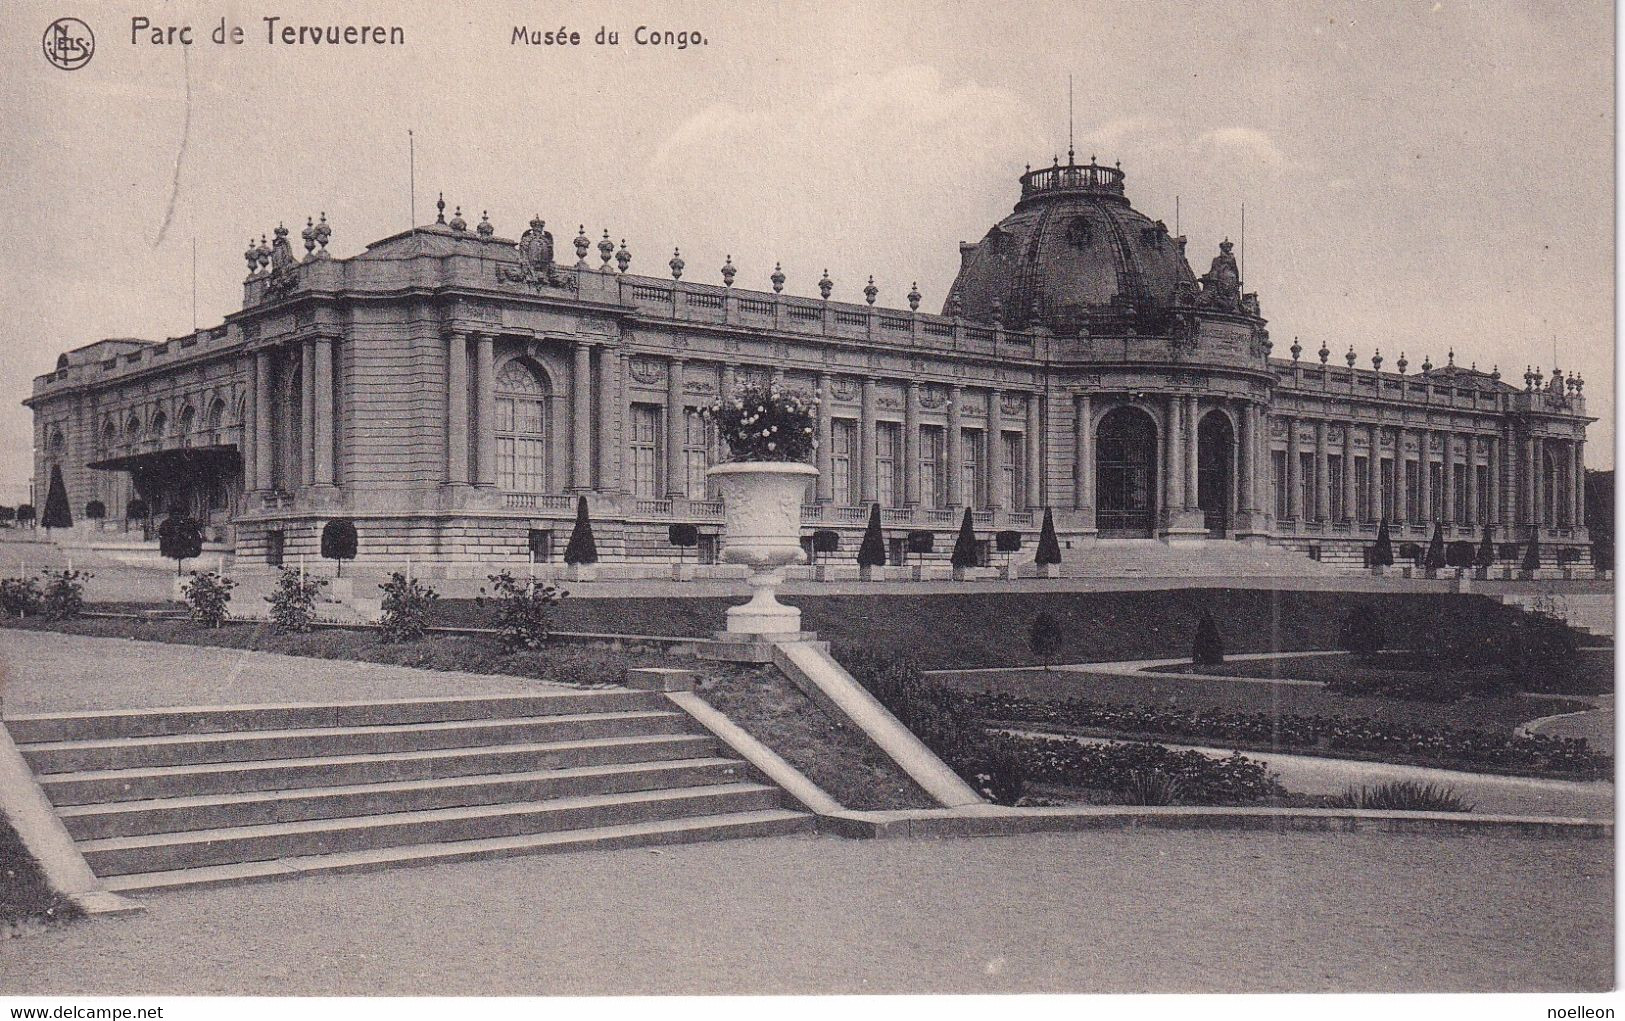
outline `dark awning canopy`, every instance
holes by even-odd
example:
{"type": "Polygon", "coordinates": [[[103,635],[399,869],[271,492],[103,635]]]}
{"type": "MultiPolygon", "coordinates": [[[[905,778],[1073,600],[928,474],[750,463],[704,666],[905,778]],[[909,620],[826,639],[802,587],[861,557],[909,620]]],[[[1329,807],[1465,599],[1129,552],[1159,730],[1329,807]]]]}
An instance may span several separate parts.
{"type": "Polygon", "coordinates": [[[132,454],[90,462],[87,467],[98,470],[125,471],[146,476],[161,477],[210,477],[232,474],[241,470],[242,459],[235,445],[213,445],[209,446],[167,449],[132,454]]]}

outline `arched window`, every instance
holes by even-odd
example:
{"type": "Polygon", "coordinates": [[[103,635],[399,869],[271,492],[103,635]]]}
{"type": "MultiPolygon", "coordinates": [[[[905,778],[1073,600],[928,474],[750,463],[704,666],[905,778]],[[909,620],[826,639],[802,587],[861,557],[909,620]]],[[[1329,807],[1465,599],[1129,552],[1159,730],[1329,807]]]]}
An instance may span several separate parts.
{"type": "Polygon", "coordinates": [[[99,452],[104,455],[110,454],[117,442],[117,426],[111,418],[104,422],[100,436],[99,452]]]}
{"type": "Polygon", "coordinates": [[[60,428],[52,428],[48,442],[48,449],[53,458],[59,458],[65,453],[66,445],[65,438],[60,428]]]}
{"type": "Polygon", "coordinates": [[[211,431],[219,430],[223,427],[226,410],[226,401],[217,397],[210,406],[206,421],[206,428],[211,431]]]}
{"type": "Polygon", "coordinates": [[[178,417],[178,432],[183,446],[190,444],[190,438],[195,426],[195,419],[196,415],[195,408],[189,404],[183,407],[178,417]]]}
{"type": "Polygon", "coordinates": [[[137,413],[132,413],[126,421],[124,437],[126,442],[131,443],[135,442],[141,438],[141,423],[137,413]]]}
{"type": "Polygon", "coordinates": [[[498,374],[495,383],[495,429],[497,480],[499,488],[507,491],[532,493],[545,491],[547,481],[546,402],[549,388],[535,369],[526,362],[516,359],[507,363],[498,374]]]}
{"type": "Polygon", "coordinates": [[[161,410],[154,415],[149,424],[149,439],[160,440],[166,435],[167,427],[167,415],[161,410]]]}

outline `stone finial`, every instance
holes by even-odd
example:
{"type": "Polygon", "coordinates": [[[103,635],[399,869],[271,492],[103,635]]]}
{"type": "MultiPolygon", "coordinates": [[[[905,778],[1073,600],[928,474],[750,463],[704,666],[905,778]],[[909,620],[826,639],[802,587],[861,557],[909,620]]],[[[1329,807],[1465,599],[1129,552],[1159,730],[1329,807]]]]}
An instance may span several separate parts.
{"type": "Polygon", "coordinates": [[[244,254],[247,265],[248,273],[252,276],[257,269],[259,254],[252,237],[248,241],[244,254]]]}
{"type": "Polygon", "coordinates": [[[606,228],[601,239],[597,245],[601,260],[601,271],[609,273],[611,260],[614,256],[615,247],[606,228]]]}
{"type": "Polygon", "coordinates": [[[446,222],[444,215],[445,201],[444,203],[443,192],[440,192],[436,202],[437,213],[436,224],[444,225],[446,222]]]}
{"type": "Polygon", "coordinates": [[[629,267],[632,257],[627,247],[626,240],[622,238],[619,247],[615,254],[615,260],[618,268],[621,273],[625,273],[629,267]]]}
{"type": "Polygon", "coordinates": [[[1401,376],[1406,374],[1408,366],[1408,360],[1404,351],[1402,351],[1396,363],[1396,368],[1401,376]]]}
{"type": "Polygon", "coordinates": [[[449,223],[450,229],[455,232],[466,232],[467,228],[467,224],[460,214],[460,205],[455,207],[453,217],[449,223]]]}
{"type": "Polygon", "coordinates": [[[1582,376],[1576,376],[1572,378],[1571,376],[1577,395],[1583,395],[1584,380],[1582,376]]]}
{"type": "Polygon", "coordinates": [[[1319,360],[1324,365],[1328,363],[1330,352],[1326,342],[1323,340],[1322,344],[1318,351],[1319,360]]]}
{"type": "Polygon", "coordinates": [[[907,298],[911,311],[917,311],[921,302],[922,296],[918,289],[917,282],[913,282],[908,293],[907,298]]]}
{"type": "Polygon", "coordinates": [[[772,288],[775,293],[782,293],[786,278],[785,274],[783,273],[781,263],[776,262],[774,270],[770,277],[772,288]]]}
{"type": "Polygon", "coordinates": [[[1449,348],[1447,355],[1447,367],[1454,367],[1454,355],[1453,346],[1449,348]]]}
{"type": "Polygon", "coordinates": [[[731,261],[731,254],[725,255],[725,262],[720,271],[726,287],[732,287],[737,271],[731,261]]]}
{"type": "Polygon", "coordinates": [[[1501,373],[1499,372],[1498,363],[1493,366],[1491,374],[1490,373],[1492,380],[1499,381],[1501,378],[1501,373]]]}
{"type": "Polygon", "coordinates": [[[1374,371],[1379,372],[1384,360],[1379,347],[1374,353],[1371,360],[1374,371]]]}
{"type": "Polygon", "coordinates": [[[1526,370],[1523,377],[1525,382],[1525,388],[1526,392],[1532,390],[1534,385],[1534,374],[1531,366],[1526,365],[1526,370]]]}
{"type": "Polygon", "coordinates": [[[995,324],[1002,325],[1004,318],[1003,302],[1000,298],[994,297],[992,301],[992,319],[995,324]]]}
{"type": "Polygon", "coordinates": [[[1293,362],[1299,361],[1302,351],[1302,347],[1296,335],[1294,341],[1289,349],[1293,362]]]}
{"type": "Polygon", "coordinates": [[[875,284],[873,276],[870,275],[867,283],[863,290],[866,300],[869,305],[874,305],[878,294],[878,288],[875,284]]]}
{"type": "Polygon", "coordinates": [[[674,280],[680,280],[683,271],[685,267],[685,261],[681,258],[679,249],[674,248],[674,254],[668,264],[674,280]]]}
{"type": "Polygon", "coordinates": [[[825,268],[822,276],[817,285],[824,300],[829,298],[833,288],[833,282],[829,277],[827,268],[825,268]]]}
{"type": "Polygon", "coordinates": [[[307,216],[307,225],[301,232],[301,236],[307,253],[306,258],[307,261],[314,257],[315,241],[314,219],[307,216]]]}
{"type": "Polygon", "coordinates": [[[319,248],[317,259],[325,259],[330,258],[327,248],[332,232],[331,228],[325,216],[325,211],[321,211],[315,230],[316,238],[319,248]]]}
{"type": "Polygon", "coordinates": [[[1430,374],[1433,368],[1430,356],[1425,354],[1424,359],[1421,367],[1422,375],[1426,376],[1430,374]]]}
{"type": "Polygon", "coordinates": [[[1351,343],[1345,357],[1348,367],[1352,369],[1355,365],[1357,358],[1353,345],[1351,343]]]}
{"type": "Polygon", "coordinates": [[[476,233],[483,238],[491,238],[494,234],[494,227],[490,222],[488,216],[488,211],[482,211],[482,216],[480,221],[476,228],[476,233]]]}
{"type": "Polygon", "coordinates": [[[577,257],[577,268],[587,269],[586,257],[591,248],[591,243],[585,233],[584,224],[578,226],[578,233],[573,242],[577,257]]]}
{"type": "Polygon", "coordinates": [[[950,293],[947,309],[948,315],[953,318],[959,318],[962,311],[962,300],[959,292],[956,290],[950,293]]]}
{"type": "Polygon", "coordinates": [[[256,254],[259,267],[263,271],[267,268],[270,262],[271,250],[267,240],[266,236],[263,232],[261,238],[256,254]]]}

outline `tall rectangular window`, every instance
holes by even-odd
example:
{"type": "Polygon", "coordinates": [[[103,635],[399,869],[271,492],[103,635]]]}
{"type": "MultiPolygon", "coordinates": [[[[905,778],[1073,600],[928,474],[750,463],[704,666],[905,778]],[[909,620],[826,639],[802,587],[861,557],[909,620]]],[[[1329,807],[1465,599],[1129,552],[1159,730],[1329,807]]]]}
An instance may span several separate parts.
{"type": "Polygon", "coordinates": [[[685,408],[684,460],[686,493],[690,499],[707,499],[710,495],[707,472],[718,460],[716,448],[717,433],[713,422],[700,414],[697,408],[685,408]]]}
{"type": "Polygon", "coordinates": [[[1488,465],[1478,465],[1475,469],[1476,476],[1474,484],[1477,488],[1478,521],[1481,523],[1493,520],[1494,510],[1490,485],[1490,469],[1488,465]]]}
{"type": "Polygon", "coordinates": [[[901,505],[902,472],[901,427],[896,422],[877,422],[875,427],[876,455],[876,489],[878,502],[886,508],[901,505]]]}
{"type": "Polygon", "coordinates": [[[632,404],[632,413],[630,446],[633,493],[637,497],[652,498],[660,496],[662,488],[662,471],[661,454],[663,447],[661,432],[662,408],[658,405],[632,404]]]}
{"type": "Polygon", "coordinates": [[[999,482],[1004,507],[1011,510],[1026,507],[1024,470],[1025,454],[1024,435],[1018,432],[1002,432],[1002,453],[1001,478],[999,482]]]}
{"type": "Polygon", "coordinates": [[[1286,451],[1271,451],[1271,463],[1272,485],[1275,496],[1275,516],[1279,519],[1285,519],[1289,514],[1288,499],[1288,489],[1286,475],[1286,451]]]}
{"type": "Polygon", "coordinates": [[[1351,516],[1353,520],[1366,521],[1371,520],[1371,512],[1372,506],[1370,488],[1369,458],[1355,456],[1353,460],[1355,475],[1355,507],[1351,516]]]}
{"type": "Polygon", "coordinates": [[[1443,518],[1448,497],[1443,484],[1443,464],[1428,463],[1430,496],[1428,509],[1429,521],[1437,521],[1443,518]]]}
{"type": "Polygon", "coordinates": [[[857,422],[846,419],[832,419],[831,424],[831,489],[834,501],[840,505],[854,505],[858,503],[858,495],[856,491],[856,475],[853,470],[854,452],[857,445],[856,433],[857,422]]]}
{"type": "Polygon", "coordinates": [[[1385,517],[1392,521],[1397,517],[1395,463],[1393,459],[1381,459],[1379,463],[1380,483],[1380,508],[1379,517],[1385,517]]]}
{"type": "Polygon", "coordinates": [[[1319,515],[1316,497],[1318,479],[1317,475],[1315,454],[1311,452],[1299,452],[1299,496],[1300,520],[1307,521],[1317,519],[1319,515]]]}
{"type": "Polygon", "coordinates": [[[1422,511],[1419,481],[1420,477],[1420,466],[1418,462],[1407,460],[1404,463],[1406,497],[1405,520],[1410,521],[1417,521],[1422,519],[1422,511]]]}
{"type": "Polygon", "coordinates": [[[983,495],[986,491],[983,473],[984,461],[982,454],[983,431],[978,429],[962,429],[961,501],[964,506],[980,509],[985,506],[983,495]]]}
{"type": "Polygon", "coordinates": [[[920,436],[920,503],[927,508],[943,507],[946,503],[944,472],[944,430],[938,426],[922,426],[920,436]]]}
{"type": "Polygon", "coordinates": [[[1454,522],[1466,522],[1466,514],[1467,492],[1470,481],[1468,472],[1464,465],[1455,465],[1452,473],[1451,516],[1450,520],[1454,522]]]}
{"type": "Polygon", "coordinates": [[[546,456],[545,417],[542,401],[498,394],[495,400],[495,449],[498,487],[506,491],[528,493],[538,493],[546,490],[546,456]]]}
{"type": "Polygon", "coordinates": [[[1346,516],[1346,510],[1344,506],[1344,458],[1340,455],[1328,455],[1329,512],[1332,521],[1342,521],[1346,516]]]}

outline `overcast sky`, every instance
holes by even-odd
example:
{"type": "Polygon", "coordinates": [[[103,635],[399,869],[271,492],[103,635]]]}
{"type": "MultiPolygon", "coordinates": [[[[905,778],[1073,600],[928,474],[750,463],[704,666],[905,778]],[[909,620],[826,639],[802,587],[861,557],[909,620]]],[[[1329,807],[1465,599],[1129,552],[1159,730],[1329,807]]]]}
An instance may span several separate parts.
{"type": "Polygon", "coordinates": [[[1017,174],[1067,148],[1067,75],[1074,76],[1079,157],[1121,162],[1135,207],[1174,226],[1176,195],[1193,265],[1201,273],[1223,236],[1238,238],[1245,201],[1247,288],[1258,290],[1279,354],[1298,336],[1306,349],[1396,356],[1498,366],[1517,382],[1530,362],[1584,371],[1594,425],[1587,460],[1610,467],[1613,442],[1613,12],[1607,3],[1081,3],[682,5],[531,3],[310,3],[288,0],[83,5],[98,45],[88,66],[68,73],[48,65],[40,49],[45,25],[68,11],[56,1],[0,7],[5,122],[0,213],[0,497],[10,500],[29,469],[30,417],[17,403],[60,351],[106,336],[172,337],[191,330],[194,238],[198,325],[210,326],[240,305],[244,243],[284,221],[296,236],[306,216],[326,211],[340,258],[408,224],[407,128],[417,131],[417,220],[429,223],[438,190],[473,223],[487,209],[499,233],[515,238],[533,212],[546,218],[564,257],[578,225],[628,241],[635,271],[660,274],[679,245],[692,280],[715,281],[726,254],[740,270],[738,285],[764,288],[777,259],[794,293],[811,294],[827,266],[839,298],[856,301],[869,274],[894,306],[917,280],[927,308],[938,311],[958,263],[957,242],[977,239],[1014,204],[1017,174]],[[404,47],[316,48],[266,44],[264,16],[290,23],[401,24],[404,47]],[[620,30],[618,48],[512,46],[514,26],[556,30],[562,23],[590,40],[601,25],[620,30]],[[194,26],[194,46],[130,45],[130,16],[194,26]],[[639,24],[703,33],[708,43],[685,50],[633,46],[639,24]],[[221,17],[245,29],[247,43],[221,48],[206,39],[221,17]]]}

